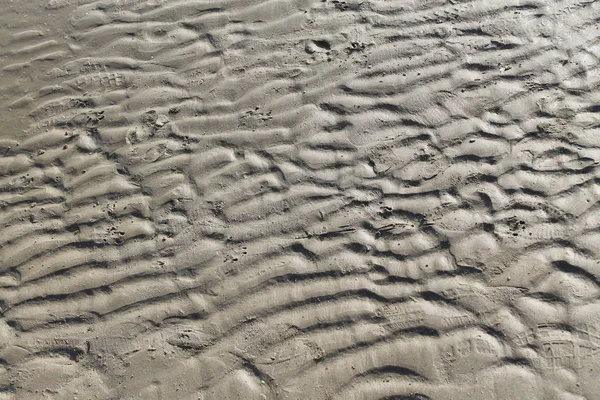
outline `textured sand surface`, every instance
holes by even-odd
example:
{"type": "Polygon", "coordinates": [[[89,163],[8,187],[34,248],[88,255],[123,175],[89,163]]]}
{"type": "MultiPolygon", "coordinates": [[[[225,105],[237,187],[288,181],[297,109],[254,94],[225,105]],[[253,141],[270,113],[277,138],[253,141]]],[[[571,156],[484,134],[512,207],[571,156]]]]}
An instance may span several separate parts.
{"type": "Polygon", "coordinates": [[[590,0],[0,0],[0,399],[368,400],[600,400],[600,1],[590,0]]]}

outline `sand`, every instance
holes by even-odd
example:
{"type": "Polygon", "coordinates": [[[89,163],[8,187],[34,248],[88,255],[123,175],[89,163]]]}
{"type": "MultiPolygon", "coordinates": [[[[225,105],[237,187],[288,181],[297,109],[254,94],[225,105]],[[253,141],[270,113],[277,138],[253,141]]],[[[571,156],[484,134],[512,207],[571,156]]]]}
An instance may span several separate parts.
{"type": "Polygon", "coordinates": [[[0,8],[0,400],[74,399],[293,400],[595,400],[600,396],[600,2],[564,0],[2,0],[0,8]]]}

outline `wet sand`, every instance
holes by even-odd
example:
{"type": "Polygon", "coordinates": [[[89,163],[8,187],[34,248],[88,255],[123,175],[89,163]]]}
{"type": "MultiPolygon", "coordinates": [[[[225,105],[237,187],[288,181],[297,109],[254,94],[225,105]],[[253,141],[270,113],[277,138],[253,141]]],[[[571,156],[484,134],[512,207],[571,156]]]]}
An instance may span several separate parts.
{"type": "Polygon", "coordinates": [[[0,399],[84,399],[509,400],[513,399],[600,400],[600,173],[599,1],[220,0],[53,0],[0,2],[0,300],[0,399]]]}

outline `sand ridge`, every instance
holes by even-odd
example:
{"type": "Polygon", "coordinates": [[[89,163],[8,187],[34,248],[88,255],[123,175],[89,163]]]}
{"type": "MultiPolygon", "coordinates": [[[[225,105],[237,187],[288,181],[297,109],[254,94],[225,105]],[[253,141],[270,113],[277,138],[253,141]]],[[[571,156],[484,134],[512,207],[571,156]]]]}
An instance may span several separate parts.
{"type": "Polygon", "coordinates": [[[406,399],[600,399],[600,267],[598,261],[598,81],[600,5],[595,1],[455,0],[347,0],[45,0],[27,5],[1,4],[0,51],[0,129],[0,223],[0,399],[406,399]]]}

